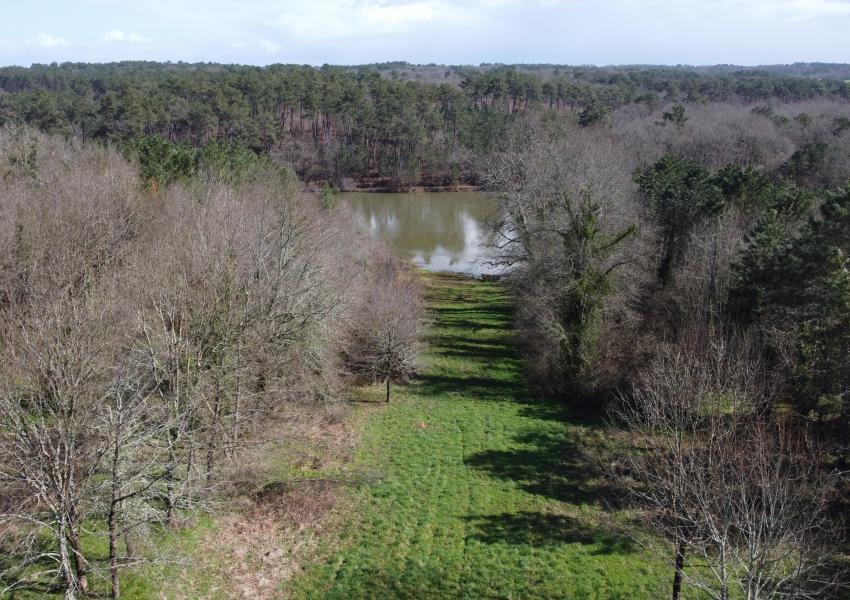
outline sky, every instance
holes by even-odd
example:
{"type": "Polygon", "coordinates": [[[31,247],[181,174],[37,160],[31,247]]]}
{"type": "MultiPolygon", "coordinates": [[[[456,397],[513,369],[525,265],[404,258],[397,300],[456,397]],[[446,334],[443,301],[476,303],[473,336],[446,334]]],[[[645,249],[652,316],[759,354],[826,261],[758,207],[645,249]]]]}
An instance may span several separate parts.
{"type": "Polygon", "coordinates": [[[77,61],[104,62],[120,60],[203,61],[264,65],[273,63],[322,64],[357,64],[401,60],[413,63],[474,64],[485,62],[583,64],[727,64],[750,65],[801,62],[850,62],[850,0],[240,0],[0,0],[0,65],[77,61]]]}

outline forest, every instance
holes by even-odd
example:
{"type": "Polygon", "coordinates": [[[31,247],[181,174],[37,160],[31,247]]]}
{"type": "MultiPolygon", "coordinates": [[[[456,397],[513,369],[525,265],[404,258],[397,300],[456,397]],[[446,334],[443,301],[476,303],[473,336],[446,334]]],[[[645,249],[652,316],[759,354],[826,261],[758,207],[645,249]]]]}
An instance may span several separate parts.
{"type": "Polygon", "coordinates": [[[166,581],[173,597],[440,597],[747,598],[843,598],[848,594],[850,557],[845,531],[850,498],[850,86],[848,65],[804,64],[761,68],[519,65],[442,66],[401,63],[322,67],[129,62],[0,67],[0,597],[152,597],[166,581]],[[491,224],[493,263],[505,273],[492,281],[422,272],[367,235],[335,195],[341,190],[471,187],[491,193],[500,210],[491,224]],[[248,550],[226,554],[243,537],[248,550]]]}
{"type": "Polygon", "coordinates": [[[694,104],[795,102],[821,100],[844,101],[850,98],[847,72],[822,66],[829,77],[814,78],[804,66],[780,70],[702,70],[682,68],[585,68],[548,65],[457,67],[415,67],[402,63],[355,67],[273,65],[264,67],[206,64],[128,62],[98,65],[69,63],[0,68],[0,124],[27,122],[48,133],[126,144],[150,138],[167,140],[175,152],[214,143],[234,144],[293,166],[301,180],[323,182],[342,189],[361,185],[377,187],[444,186],[481,183],[476,158],[494,150],[512,123],[522,115],[544,111],[570,115],[586,127],[623,108],[649,116],[664,106],[682,102],[694,104]]]}

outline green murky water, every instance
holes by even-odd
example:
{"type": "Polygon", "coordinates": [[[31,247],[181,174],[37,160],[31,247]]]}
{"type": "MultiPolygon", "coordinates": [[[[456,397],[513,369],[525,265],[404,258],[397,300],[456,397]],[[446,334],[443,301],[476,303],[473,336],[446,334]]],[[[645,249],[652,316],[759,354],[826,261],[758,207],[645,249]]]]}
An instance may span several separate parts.
{"type": "Polygon", "coordinates": [[[499,273],[499,269],[487,263],[493,256],[493,248],[487,246],[494,241],[487,223],[496,216],[498,204],[494,197],[483,192],[405,193],[369,193],[355,192],[340,194],[341,201],[349,206],[362,226],[373,236],[389,244],[402,255],[428,270],[481,274],[499,273]]]}

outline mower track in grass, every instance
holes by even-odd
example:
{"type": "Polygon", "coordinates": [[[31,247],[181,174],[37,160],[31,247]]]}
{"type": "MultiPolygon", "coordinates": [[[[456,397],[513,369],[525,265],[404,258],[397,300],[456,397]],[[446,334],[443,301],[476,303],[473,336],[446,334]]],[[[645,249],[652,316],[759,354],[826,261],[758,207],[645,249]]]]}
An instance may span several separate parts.
{"type": "Polygon", "coordinates": [[[618,519],[602,509],[598,474],[587,457],[582,439],[600,435],[597,424],[574,418],[563,405],[536,398],[526,385],[521,358],[512,335],[511,299],[500,284],[441,274],[427,274],[429,314],[432,320],[423,370],[411,385],[395,387],[390,405],[379,403],[380,389],[362,392],[375,401],[358,403],[362,425],[361,441],[351,469],[370,474],[345,503],[337,532],[323,543],[322,560],[306,568],[287,592],[298,598],[504,598],[637,599],[658,597],[659,569],[616,526],[618,519]]]}

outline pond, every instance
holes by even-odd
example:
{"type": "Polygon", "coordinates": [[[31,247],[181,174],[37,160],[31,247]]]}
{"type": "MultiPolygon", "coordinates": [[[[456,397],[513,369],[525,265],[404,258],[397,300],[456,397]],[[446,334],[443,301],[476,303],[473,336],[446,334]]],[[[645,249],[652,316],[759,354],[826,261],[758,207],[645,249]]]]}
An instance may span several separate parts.
{"type": "Polygon", "coordinates": [[[486,245],[494,241],[487,222],[496,215],[498,203],[494,196],[481,192],[452,192],[378,193],[352,192],[340,194],[340,199],[350,207],[358,221],[376,238],[386,242],[404,257],[413,261],[426,270],[465,273],[480,275],[501,273],[500,269],[487,263],[493,256],[493,248],[486,245]]]}

